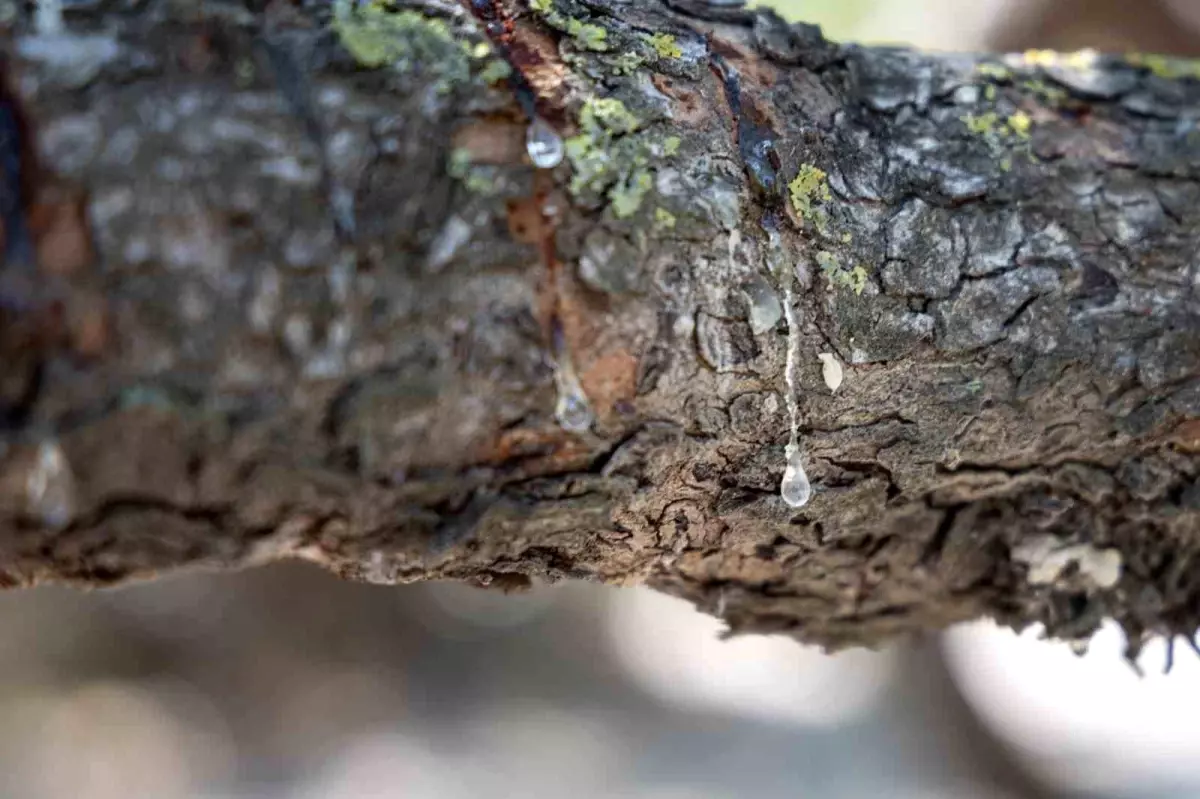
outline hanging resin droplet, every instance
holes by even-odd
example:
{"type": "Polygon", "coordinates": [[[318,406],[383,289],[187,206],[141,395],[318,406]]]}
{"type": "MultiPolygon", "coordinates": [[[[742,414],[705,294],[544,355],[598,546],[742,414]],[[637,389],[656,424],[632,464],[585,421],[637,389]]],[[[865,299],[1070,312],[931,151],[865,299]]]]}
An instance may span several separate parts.
{"type": "Polygon", "coordinates": [[[527,129],[526,136],[526,144],[527,152],[533,164],[539,168],[546,169],[554,168],[562,162],[565,152],[565,146],[561,137],[548,122],[540,117],[534,117],[527,129]]]}
{"type": "Polygon", "coordinates": [[[580,390],[564,390],[561,386],[555,408],[555,416],[560,426],[569,432],[583,432],[589,429],[593,421],[593,414],[586,398],[580,390]]]}
{"type": "Polygon", "coordinates": [[[555,371],[555,380],[558,393],[555,408],[555,417],[561,427],[566,431],[576,433],[587,431],[594,421],[594,415],[589,402],[571,364],[565,359],[557,365],[555,371]]]}
{"type": "Polygon", "coordinates": [[[754,275],[743,285],[742,290],[748,305],[748,319],[752,332],[756,335],[761,335],[773,329],[783,316],[783,308],[774,290],[767,281],[760,276],[754,275]]]}
{"type": "Polygon", "coordinates": [[[811,485],[801,462],[802,454],[798,446],[790,443],[786,448],[787,461],[781,484],[781,495],[784,501],[791,507],[798,508],[806,505],[811,497],[811,485]]]}
{"type": "Polygon", "coordinates": [[[26,479],[26,493],[29,510],[47,527],[53,529],[62,529],[70,523],[75,513],[76,495],[74,475],[62,449],[57,443],[48,441],[40,444],[35,462],[26,479]]]}
{"type": "Polygon", "coordinates": [[[555,415],[561,427],[569,432],[582,432],[589,429],[593,419],[591,411],[583,396],[572,394],[560,394],[556,406],[555,415]]]}
{"type": "Polygon", "coordinates": [[[558,320],[554,318],[552,330],[552,345],[554,353],[554,379],[557,390],[557,398],[555,406],[555,417],[560,426],[568,432],[581,433],[589,430],[594,420],[593,411],[575,370],[564,332],[558,320]]]}

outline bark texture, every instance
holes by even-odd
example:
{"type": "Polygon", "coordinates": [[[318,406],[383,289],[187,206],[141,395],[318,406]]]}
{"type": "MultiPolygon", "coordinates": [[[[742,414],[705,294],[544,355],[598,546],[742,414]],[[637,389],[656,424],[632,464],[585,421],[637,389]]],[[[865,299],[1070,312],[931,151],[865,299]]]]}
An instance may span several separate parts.
{"type": "Polygon", "coordinates": [[[51,580],[101,585],[190,566],[237,567],[283,557],[306,557],[347,577],[385,582],[452,577],[510,590],[536,579],[583,578],[650,585],[686,597],[739,632],[785,632],[830,646],[862,644],[983,615],[1078,640],[1111,615],[1130,631],[1132,651],[1149,635],[1193,634],[1200,619],[1200,68],[1189,62],[1041,52],[987,59],[834,45],[769,13],[700,3],[554,0],[414,4],[147,2],[71,4],[63,32],[19,17],[8,30],[1,346],[0,580],[13,587],[51,580]],[[780,499],[791,399],[784,373],[792,344],[800,445],[815,494],[798,510],[780,499]],[[526,156],[526,128],[535,113],[566,139],[566,161],[536,170],[526,156]],[[845,377],[833,392],[818,354],[834,355],[845,377]]]}

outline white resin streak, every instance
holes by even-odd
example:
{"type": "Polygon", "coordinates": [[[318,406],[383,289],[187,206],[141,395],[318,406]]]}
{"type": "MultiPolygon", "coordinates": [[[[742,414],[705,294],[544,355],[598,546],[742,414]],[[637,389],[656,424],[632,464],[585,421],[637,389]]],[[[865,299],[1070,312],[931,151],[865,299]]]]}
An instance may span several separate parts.
{"type": "Polygon", "coordinates": [[[799,445],[799,409],[796,380],[799,361],[800,335],[799,324],[795,308],[794,275],[792,269],[786,269],[780,279],[784,292],[784,311],[788,329],[788,340],[785,370],[786,396],[790,425],[789,441],[785,449],[786,464],[781,486],[781,496],[789,506],[798,508],[806,505],[811,496],[811,486],[802,464],[802,455],[799,445]]]}

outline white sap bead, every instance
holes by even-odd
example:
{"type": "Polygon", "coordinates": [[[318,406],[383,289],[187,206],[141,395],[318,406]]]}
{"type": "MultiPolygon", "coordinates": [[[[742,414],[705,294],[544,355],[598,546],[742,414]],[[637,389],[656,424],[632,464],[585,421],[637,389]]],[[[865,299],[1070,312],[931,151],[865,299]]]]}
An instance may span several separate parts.
{"type": "Polygon", "coordinates": [[[568,432],[583,432],[589,429],[593,421],[593,415],[586,398],[582,393],[570,392],[560,392],[556,405],[555,413],[556,419],[561,427],[568,432]]]}
{"type": "Polygon", "coordinates": [[[554,168],[562,162],[565,152],[565,146],[561,137],[548,122],[540,117],[535,117],[528,126],[526,134],[526,149],[531,161],[539,168],[546,169],[554,168]]]}
{"type": "Polygon", "coordinates": [[[783,308],[774,290],[767,281],[756,274],[742,289],[748,303],[748,319],[752,332],[756,335],[760,335],[774,329],[783,315],[783,308]]]}
{"type": "Polygon", "coordinates": [[[46,441],[39,446],[36,460],[26,479],[26,491],[28,505],[33,514],[47,527],[60,530],[69,524],[75,513],[76,495],[74,475],[62,449],[56,442],[46,441]]]}
{"type": "Polygon", "coordinates": [[[555,408],[555,417],[560,426],[568,432],[579,433],[587,431],[594,421],[594,415],[587,397],[571,365],[567,362],[557,365],[555,371],[555,380],[558,393],[555,408]]]}
{"type": "Polygon", "coordinates": [[[787,461],[781,484],[781,495],[786,504],[794,508],[798,508],[806,505],[811,497],[811,485],[802,464],[802,454],[798,446],[789,444],[786,449],[787,461]]]}

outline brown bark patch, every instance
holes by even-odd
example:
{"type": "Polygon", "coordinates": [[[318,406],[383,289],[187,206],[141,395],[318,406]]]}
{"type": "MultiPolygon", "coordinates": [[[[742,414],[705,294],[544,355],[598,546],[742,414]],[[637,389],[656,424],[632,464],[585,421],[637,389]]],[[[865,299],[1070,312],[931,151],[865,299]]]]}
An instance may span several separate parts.
{"type": "Polygon", "coordinates": [[[507,220],[509,232],[513,239],[519,243],[535,245],[540,244],[546,234],[546,222],[543,212],[541,199],[536,197],[531,197],[510,201],[507,206],[507,220]]]}
{"type": "Polygon", "coordinates": [[[1174,431],[1173,438],[1177,447],[1187,453],[1200,453],[1200,419],[1193,419],[1181,423],[1174,431]]]}
{"type": "Polygon", "coordinates": [[[566,79],[570,71],[560,58],[557,43],[551,36],[527,24],[517,24],[509,41],[511,65],[522,74],[534,91],[539,101],[539,110],[559,121],[565,118],[566,79]]]}
{"type": "Polygon", "coordinates": [[[704,124],[709,118],[709,113],[703,99],[699,93],[677,85],[673,79],[661,74],[654,74],[651,80],[657,89],[673,101],[672,108],[672,121],[690,127],[698,127],[704,124]]]}
{"type": "Polygon", "coordinates": [[[453,138],[453,149],[464,151],[469,154],[471,163],[497,165],[503,165],[521,163],[525,153],[524,137],[525,133],[525,126],[510,121],[492,118],[475,120],[462,126],[455,131],[453,138]]]}
{"type": "Polygon", "coordinates": [[[618,402],[633,399],[636,389],[637,360],[629,351],[620,350],[606,353],[587,366],[580,375],[580,381],[587,396],[595,409],[602,415],[607,415],[613,411],[618,402]]]}
{"type": "Polygon", "coordinates": [[[66,277],[79,275],[94,262],[94,254],[85,209],[85,198],[82,193],[62,190],[48,190],[35,203],[29,212],[29,226],[36,245],[38,265],[46,273],[66,277]]]}
{"type": "Polygon", "coordinates": [[[112,337],[111,315],[106,301],[102,296],[91,294],[78,298],[71,309],[69,322],[72,348],[77,354],[87,358],[96,358],[101,356],[108,347],[112,337]]]}

